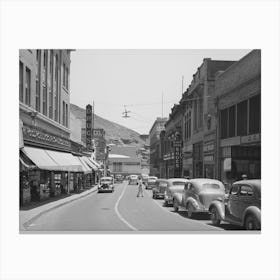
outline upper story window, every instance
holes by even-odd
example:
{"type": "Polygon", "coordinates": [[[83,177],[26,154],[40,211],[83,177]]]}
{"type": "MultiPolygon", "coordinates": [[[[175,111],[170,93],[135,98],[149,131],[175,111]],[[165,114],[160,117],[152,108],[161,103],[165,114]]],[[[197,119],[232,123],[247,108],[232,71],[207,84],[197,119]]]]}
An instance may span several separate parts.
{"type": "Polygon", "coordinates": [[[251,134],[260,133],[261,129],[261,96],[259,95],[257,95],[249,99],[249,134],[251,134]]]}
{"type": "Polygon", "coordinates": [[[247,127],[248,103],[248,99],[237,104],[237,136],[243,136],[247,135],[247,131],[248,125],[247,127]]]}
{"type": "Polygon", "coordinates": [[[23,78],[24,80],[23,73],[24,75],[23,68],[23,64],[20,60],[19,65],[19,98],[22,103],[24,98],[23,87],[23,78]]]}
{"type": "Polygon", "coordinates": [[[68,91],[69,87],[69,70],[67,66],[66,68],[66,88],[68,91]]]}
{"type": "Polygon", "coordinates": [[[29,68],[27,67],[26,66],[25,81],[25,105],[26,103],[29,107],[31,103],[31,72],[29,68]]]}
{"type": "Polygon", "coordinates": [[[66,86],[66,67],[64,62],[63,65],[63,86],[66,86]]]}

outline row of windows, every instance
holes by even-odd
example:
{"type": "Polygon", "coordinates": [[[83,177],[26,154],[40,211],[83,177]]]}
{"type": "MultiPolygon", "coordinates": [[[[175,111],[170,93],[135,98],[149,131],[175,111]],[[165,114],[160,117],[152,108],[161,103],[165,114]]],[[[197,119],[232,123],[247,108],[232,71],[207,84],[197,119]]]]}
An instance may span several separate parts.
{"type": "Polygon", "coordinates": [[[186,140],[190,138],[191,136],[191,113],[190,111],[186,114],[185,118],[184,129],[184,139],[186,140]]]}
{"type": "Polygon", "coordinates": [[[220,115],[221,119],[220,124],[221,126],[220,130],[221,138],[223,139],[238,136],[244,136],[252,134],[260,133],[261,129],[261,99],[259,94],[253,97],[223,110],[222,109],[220,115]]]}
{"type": "Polygon", "coordinates": [[[68,112],[68,105],[67,103],[63,101],[63,118],[62,118],[63,120],[62,124],[67,127],[68,127],[69,123],[68,112]]]}

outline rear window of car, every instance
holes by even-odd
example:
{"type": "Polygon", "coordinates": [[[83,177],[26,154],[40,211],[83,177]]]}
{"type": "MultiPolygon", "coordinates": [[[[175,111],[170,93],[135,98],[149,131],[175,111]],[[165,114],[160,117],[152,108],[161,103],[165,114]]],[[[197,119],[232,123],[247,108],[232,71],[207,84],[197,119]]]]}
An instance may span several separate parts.
{"type": "Polygon", "coordinates": [[[108,179],[101,179],[101,183],[111,183],[112,180],[108,179]]]}
{"type": "Polygon", "coordinates": [[[174,181],[173,183],[172,181],[172,186],[182,186],[180,185],[184,186],[185,184],[185,182],[178,181],[174,181]]]}
{"type": "Polygon", "coordinates": [[[206,183],[202,185],[203,187],[203,189],[208,189],[206,190],[214,189],[212,190],[216,189],[220,189],[220,186],[217,184],[210,183],[212,184],[208,183],[206,183]]]}

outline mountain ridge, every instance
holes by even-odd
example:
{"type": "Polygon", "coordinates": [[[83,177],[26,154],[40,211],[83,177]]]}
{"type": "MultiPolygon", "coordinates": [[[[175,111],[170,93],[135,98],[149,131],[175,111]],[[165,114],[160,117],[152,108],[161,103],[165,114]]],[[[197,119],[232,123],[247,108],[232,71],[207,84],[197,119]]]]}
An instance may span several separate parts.
{"type": "MultiPolygon", "coordinates": [[[[133,144],[137,146],[141,146],[145,143],[140,137],[139,133],[122,125],[116,123],[103,118],[95,114],[94,115],[94,124],[95,128],[103,128],[105,131],[105,137],[108,143],[121,144],[129,144],[129,145],[133,144]]],[[[80,143],[81,128],[85,128],[86,110],[82,108],[77,105],[70,103],[71,136],[72,140],[79,141],[80,143]]]]}

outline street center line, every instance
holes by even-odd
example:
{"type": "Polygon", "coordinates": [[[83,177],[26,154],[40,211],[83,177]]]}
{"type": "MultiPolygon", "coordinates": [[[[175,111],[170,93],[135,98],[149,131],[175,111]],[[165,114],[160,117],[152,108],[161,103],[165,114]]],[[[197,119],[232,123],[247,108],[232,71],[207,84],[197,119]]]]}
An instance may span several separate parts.
{"type": "Polygon", "coordinates": [[[119,213],[118,208],[119,203],[123,196],[125,192],[127,185],[128,184],[126,184],[123,190],[116,203],[114,208],[116,213],[121,221],[125,223],[128,227],[134,231],[136,231],[138,230],[127,221],[123,218],[123,216],[119,213]]]}

